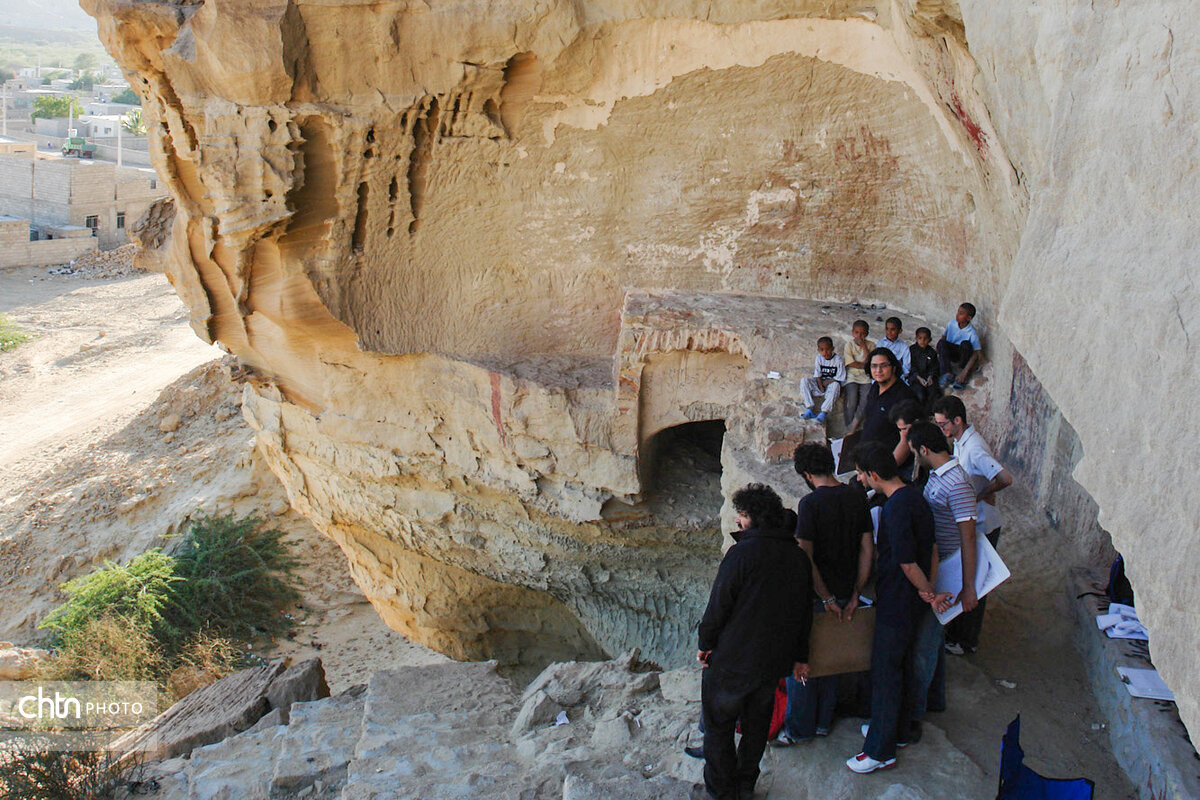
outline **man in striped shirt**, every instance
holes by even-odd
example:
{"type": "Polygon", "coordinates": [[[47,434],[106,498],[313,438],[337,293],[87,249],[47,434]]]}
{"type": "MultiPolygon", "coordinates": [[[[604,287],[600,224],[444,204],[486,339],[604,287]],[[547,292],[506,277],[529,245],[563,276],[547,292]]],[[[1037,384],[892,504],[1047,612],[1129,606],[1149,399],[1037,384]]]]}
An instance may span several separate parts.
{"type": "MultiPolygon", "coordinates": [[[[933,511],[938,562],[943,562],[961,549],[964,579],[962,589],[958,596],[966,612],[978,604],[974,582],[977,561],[976,532],[977,509],[974,490],[966,472],[950,454],[950,445],[937,426],[929,422],[918,422],[908,430],[908,443],[921,465],[928,468],[929,472],[923,495],[933,511]]],[[[916,693],[911,702],[912,715],[909,741],[918,741],[920,725],[930,697],[935,708],[944,707],[944,630],[931,609],[926,608],[919,619],[912,654],[913,688],[916,693]]]]}

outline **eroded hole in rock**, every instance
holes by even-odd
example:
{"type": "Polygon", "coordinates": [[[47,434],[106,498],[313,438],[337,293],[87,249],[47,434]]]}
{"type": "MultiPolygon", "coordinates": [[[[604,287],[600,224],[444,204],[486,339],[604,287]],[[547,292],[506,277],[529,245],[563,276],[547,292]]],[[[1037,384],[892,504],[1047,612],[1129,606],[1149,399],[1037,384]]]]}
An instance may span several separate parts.
{"type": "Polygon", "coordinates": [[[723,419],[688,423],[667,428],[654,435],[645,446],[643,454],[643,477],[647,498],[640,507],[662,525],[679,528],[697,529],[717,526],[723,500],[721,492],[721,452],[725,431],[723,419]]]}
{"type": "Polygon", "coordinates": [[[367,232],[369,192],[369,184],[364,181],[359,184],[357,195],[357,209],[353,234],[352,244],[354,251],[361,252],[364,248],[367,232]]]}
{"type": "Polygon", "coordinates": [[[395,205],[398,193],[398,181],[396,176],[393,176],[389,185],[388,196],[389,214],[389,218],[387,230],[387,236],[390,238],[394,236],[395,229],[396,211],[395,205]]]}
{"type": "Polygon", "coordinates": [[[337,184],[329,124],[317,116],[299,120],[299,143],[296,149],[296,167],[298,175],[294,186],[287,196],[288,206],[294,213],[281,244],[309,247],[327,232],[330,220],[338,214],[338,205],[331,188],[337,184]]]}

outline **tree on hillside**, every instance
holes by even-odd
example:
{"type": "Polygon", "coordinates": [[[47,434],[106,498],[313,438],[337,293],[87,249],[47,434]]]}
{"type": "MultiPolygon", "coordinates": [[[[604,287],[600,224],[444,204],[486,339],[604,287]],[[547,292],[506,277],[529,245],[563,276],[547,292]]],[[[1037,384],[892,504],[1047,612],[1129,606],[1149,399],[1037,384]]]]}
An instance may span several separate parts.
{"type": "Polygon", "coordinates": [[[126,88],[112,97],[112,102],[121,104],[136,105],[140,106],[142,103],[140,96],[130,88],[126,88]]]}
{"type": "Polygon", "coordinates": [[[95,55],[89,52],[81,52],[74,58],[74,68],[82,72],[89,71],[95,67],[96,63],[96,59],[95,55]]]}
{"type": "Polygon", "coordinates": [[[80,103],[74,97],[66,96],[52,96],[44,95],[34,98],[34,109],[31,115],[31,119],[43,118],[48,119],[67,117],[71,112],[76,119],[84,112],[80,103]]]}

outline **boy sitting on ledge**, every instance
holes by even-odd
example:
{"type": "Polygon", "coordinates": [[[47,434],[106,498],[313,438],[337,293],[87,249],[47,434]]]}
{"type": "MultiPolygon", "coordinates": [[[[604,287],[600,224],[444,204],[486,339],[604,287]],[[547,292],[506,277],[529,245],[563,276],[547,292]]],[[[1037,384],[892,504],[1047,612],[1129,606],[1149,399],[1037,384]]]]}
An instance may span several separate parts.
{"type": "Polygon", "coordinates": [[[943,389],[952,384],[954,390],[959,391],[963,389],[972,370],[977,364],[981,356],[981,342],[972,321],[976,313],[976,307],[967,301],[959,306],[955,318],[947,324],[944,335],[938,342],[937,351],[941,375],[940,384],[943,389]]]}
{"type": "Polygon", "coordinates": [[[846,371],[844,359],[834,352],[834,346],[831,337],[821,336],[817,343],[818,354],[815,358],[813,375],[804,377],[801,382],[802,397],[806,408],[801,417],[806,420],[816,418],[818,422],[824,423],[839,394],[841,385],[846,379],[846,371]],[[822,395],[824,398],[819,415],[813,412],[814,395],[822,395]]]}

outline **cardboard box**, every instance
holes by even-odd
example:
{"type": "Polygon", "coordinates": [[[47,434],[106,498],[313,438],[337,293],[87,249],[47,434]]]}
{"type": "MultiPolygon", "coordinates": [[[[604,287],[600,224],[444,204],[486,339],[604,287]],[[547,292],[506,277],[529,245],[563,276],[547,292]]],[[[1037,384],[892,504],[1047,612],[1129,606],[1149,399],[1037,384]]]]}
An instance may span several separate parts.
{"type": "Polygon", "coordinates": [[[875,619],[875,608],[857,608],[850,623],[843,623],[832,613],[815,613],[810,639],[810,677],[817,677],[869,670],[875,619]]]}

